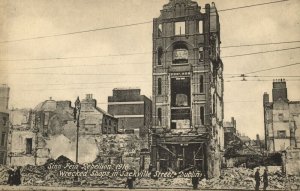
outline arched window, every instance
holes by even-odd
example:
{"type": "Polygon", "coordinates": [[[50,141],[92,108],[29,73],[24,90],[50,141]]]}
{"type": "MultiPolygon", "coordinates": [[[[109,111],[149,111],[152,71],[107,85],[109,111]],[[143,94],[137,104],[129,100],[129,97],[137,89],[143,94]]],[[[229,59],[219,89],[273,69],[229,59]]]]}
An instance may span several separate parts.
{"type": "Polygon", "coordinates": [[[188,49],[186,45],[184,44],[178,44],[174,46],[173,51],[173,64],[183,64],[188,63],[188,49]]]}
{"type": "Polygon", "coordinates": [[[162,85],[161,78],[158,78],[158,92],[157,90],[158,95],[161,95],[162,91],[162,85]]]}
{"type": "Polygon", "coordinates": [[[200,107],[200,115],[201,125],[204,125],[204,107],[202,107],[204,106],[200,107]]]}
{"type": "Polygon", "coordinates": [[[157,111],[158,115],[158,126],[161,126],[162,122],[162,109],[160,108],[159,107],[157,111]]]}
{"type": "Polygon", "coordinates": [[[200,93],[203,93],[204,91],[204,82],[202,74],[200,77],[200,93]]]}
{"type": "Polygon", "coordinates": [[[162,65],[162,61],[163,53],[162,48],[159,48],[158,51],[158,58],[157,63],[158,65],[162,65]]]}

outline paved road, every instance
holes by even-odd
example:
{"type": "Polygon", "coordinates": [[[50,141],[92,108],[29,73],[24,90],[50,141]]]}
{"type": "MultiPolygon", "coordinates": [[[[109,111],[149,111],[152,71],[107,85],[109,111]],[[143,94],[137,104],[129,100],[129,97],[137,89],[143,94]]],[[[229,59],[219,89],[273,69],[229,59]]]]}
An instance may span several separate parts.
{"type": "MultiPolygon", "coordinates": [[[[94,188],[74,187],[60,187],[32,186],[14,186],[0,185],[0,191],[46,191],[125,191],[130,189],[120,188],[94,188]]],[[[143,191],[149,191],[147,190],[154,191],[158,190],[161,191],[189,191],[193,189],[191,188],[170,188],[166,189],[160,188],[161,189],[153,188],[137,188],[132,190],[143,191]]],[[[229,189],[223,188],[225,189],[218,189],[219,190],[230,190],[234,191],[233,189],[229,189]]],[[[217,189],[213,189],[209,190],[204,190],[206,191],[210,191],[217,190],[217,189]]],[[[242,190],[240,189],[234,189],[237,190],[242,190]]]]}

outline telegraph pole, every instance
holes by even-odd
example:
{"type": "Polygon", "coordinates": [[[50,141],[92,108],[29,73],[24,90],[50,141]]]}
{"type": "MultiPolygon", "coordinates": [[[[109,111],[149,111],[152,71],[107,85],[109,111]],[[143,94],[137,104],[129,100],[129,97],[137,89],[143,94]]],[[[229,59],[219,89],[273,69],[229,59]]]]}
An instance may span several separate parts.
{"type": "Polygon", "coordinates": [[[76,122],[76,128],[77,126],[76,133],[76,137],[77,135],[76,142],[76,163],[78,163],[78,150],[79,134],[79,129],[80,125],[79,123],[80,119],[80,115],[81,105],[79,97],[78,96],[75,102],[74,115],[74,122],[76,122]]]}

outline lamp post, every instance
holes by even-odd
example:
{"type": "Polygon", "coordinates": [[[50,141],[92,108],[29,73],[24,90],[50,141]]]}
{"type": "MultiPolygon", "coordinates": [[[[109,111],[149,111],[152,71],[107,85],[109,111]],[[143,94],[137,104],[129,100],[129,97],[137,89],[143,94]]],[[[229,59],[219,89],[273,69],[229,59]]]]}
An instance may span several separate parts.
{"type": "Polygon", "coordinates": [[[74,122],[76,122],[76,128],[77,126],[76,134],[77,138],[76,139],[76,163],[78,163],[78,150],[79,134],[79,129],[80,123],[79,125],[80,118],[80,114],[81,104],[79,98],[78,96],[75,102],[74,115],[74,122]]]}

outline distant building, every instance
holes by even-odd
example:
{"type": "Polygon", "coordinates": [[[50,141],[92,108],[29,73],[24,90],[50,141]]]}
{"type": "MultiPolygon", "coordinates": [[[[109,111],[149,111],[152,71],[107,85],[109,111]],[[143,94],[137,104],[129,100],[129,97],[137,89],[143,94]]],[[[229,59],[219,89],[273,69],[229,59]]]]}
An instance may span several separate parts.
{"type": "Polygon", "coordinates": [[[233,116],[230,121],[231,122],[227,121],[223,123],[224,133],[224,145],[225,149],[229,146],[231,142],[236,140],[237,131],[236,128],[236,121],[233,116]]]}
{"type": "Polygon", "coordinates": [[[300,101],[290,101],[288,100],[286,83],[284,79],[282,79],[273,81],[272,98],[272,102],[269,101],[269,94],[265,92],[263,96],[264,118],[265,142],[265,147],[268,151],[272,152],[276,152],[285,150],[288,148],[295,148],[300,147],[300,129],[299,131],[300,123],[300,101]]]}
{"type": "Polygon", "coordinates": [[[148,137],[148,133],[151,125],[151,121],[152,103],[150,99],[145,96],[140,94],[141,89],[119,89],[115,88],[117,89],[113,89],[113,95],[108,97],[108,113],[112,114],[114,117],[118,118],[118,123],[119,131],[126,133],[137,133],[141,137],[148,137]]]}
{"type": "Polygon", "coordinates": [[[3,84],[4,85],[0,85],[0,112],[7,112],[8,108],[9,100],[9,95],[10,89],[7,85],[3,84]]]}
{"type": "Polygon", "coordinates": [[[94,99],[92,94],[87,94],[85,100],[84,98],[81,102],[81,110],[80,119],[85,121],[83,123],[86,132],[90,133],[109,134],[117,134],[118,132],[118,119],[116,118],[108,112],[107,112],[103,110],[97,106],[97,101],[94,99]]]}

